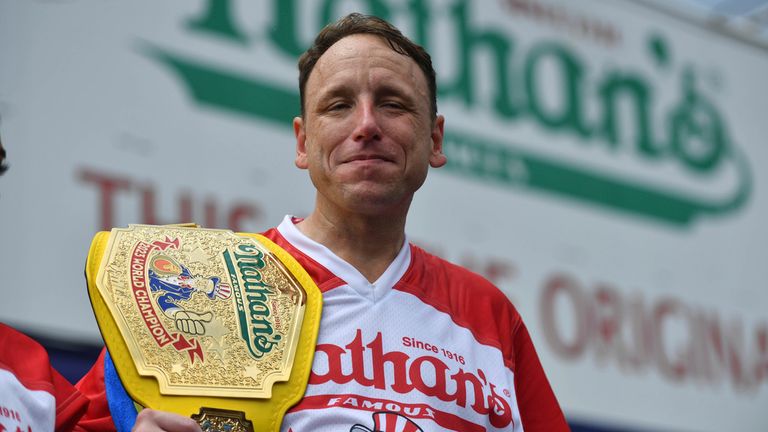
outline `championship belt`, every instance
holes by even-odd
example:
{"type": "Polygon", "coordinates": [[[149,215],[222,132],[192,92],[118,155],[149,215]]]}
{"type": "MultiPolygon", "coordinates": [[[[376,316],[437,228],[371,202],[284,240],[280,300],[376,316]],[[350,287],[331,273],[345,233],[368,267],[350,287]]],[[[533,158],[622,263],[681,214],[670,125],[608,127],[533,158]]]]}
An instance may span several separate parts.
{"type": "Polygon", "coordinates": [[[185,226],[131,225],[127,228],[97,233],[92,243],[85,268],[89,294],[97,321],[120,381],[132,400],[141,406],[191,416],[207,431],[278,431],[286,410],[302,398],[309,378],[320,319],[322,300],[320,291],[306,272],[292,256],[264,236],[185,226]]]}

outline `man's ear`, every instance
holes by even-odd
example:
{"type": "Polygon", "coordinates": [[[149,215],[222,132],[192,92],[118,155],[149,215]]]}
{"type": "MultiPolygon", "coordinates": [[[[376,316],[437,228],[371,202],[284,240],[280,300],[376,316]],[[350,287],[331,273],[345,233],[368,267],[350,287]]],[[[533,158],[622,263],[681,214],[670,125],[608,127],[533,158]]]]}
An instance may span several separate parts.
{"type": "Polygon", "coordinates": [[[443,151],[444,125],[445,120],[443,115],[437,115],[431,133],[431,151],[429,159],[430,167],[437,168],[444,166],[447,162],[447,158],[443,151]]]}
{"type": "Polygon", "coordinates": [[[306,134],[304,129],[303,118],[301,117],[295,117],[293,120],[293,127],[296,140],[296,150],[295,165],[301,169],[308,169],[306,147],[306,134]]]}

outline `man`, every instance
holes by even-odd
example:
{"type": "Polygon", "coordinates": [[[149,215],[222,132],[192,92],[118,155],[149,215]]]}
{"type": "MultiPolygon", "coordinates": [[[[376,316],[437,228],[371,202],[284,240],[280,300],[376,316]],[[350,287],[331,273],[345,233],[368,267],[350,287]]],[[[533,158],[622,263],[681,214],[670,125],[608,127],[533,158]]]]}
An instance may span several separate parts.
{"type": "MultiPolygon", "coordinates": [[[[437,114],[435,76],[429,55],[389,24],[376,18],[352,14],[322,30],[309,50],[299,60],[302,115],[293,120],[296,143],[296,166],[307,170],[317,191],[314,211],[305,219],[288,217],[277,227],[264,234],[294,256],[303,265],[323,293],[324,309],[311,378],[304,399],[286,414],[282,431],[560,431],[568,429],[519,314],[503,294],[483,278],[429,254],[407,242],[404,229],[412,197],[425,180],[429,167],[439,168],[447,162],[442,150],[444,118],[437,114]]],[[[189,420],[173,414],[144,409],[137,418],[136,430],[200,430],[189,420]]],[[[85,386],[99,381],[86,378],[85,386]]]]}

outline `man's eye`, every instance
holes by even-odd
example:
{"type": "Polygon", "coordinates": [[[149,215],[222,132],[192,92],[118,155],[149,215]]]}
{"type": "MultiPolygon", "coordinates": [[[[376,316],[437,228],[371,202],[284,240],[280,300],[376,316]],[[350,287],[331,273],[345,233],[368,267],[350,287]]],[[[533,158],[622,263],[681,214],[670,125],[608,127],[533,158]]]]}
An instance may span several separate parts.
{"type": "Polygon", "coordinates": [[[349,104],[340,102],[332,104],[328,107],[329,112],[330,111],[337,111],[347,109],[349,106],[349,104]]]}
{"type": "Polygon", "coordinates": [[[382,105],[383,107],[393,109],[403,109],[403,105],[401,103],[393,101],[387,101],[389,102],[384,102],[382,105]]]}

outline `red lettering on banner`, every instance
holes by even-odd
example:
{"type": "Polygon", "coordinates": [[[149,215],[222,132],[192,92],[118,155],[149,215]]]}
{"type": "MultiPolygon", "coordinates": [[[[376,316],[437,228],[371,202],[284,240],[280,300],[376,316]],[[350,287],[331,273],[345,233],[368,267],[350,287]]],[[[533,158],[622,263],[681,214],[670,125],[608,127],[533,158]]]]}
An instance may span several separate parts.
{"type": "Polygon", "coordinates": [[[470,251],[458,251],[448,248],[444,248],[437,244],[429,244],[417,238],[413,243],[436,255],[443,257],[485,277],[495,285],[500,286],[506,285],[517,277],[518,273],[516,265],[505,257],[491,256],[480,256],[470,251]]]}
{"type": "Polygon", "coordinates": [[[79,174],[79,178],[86,183],[93,183],[98,187],[100,194],[100,215],[101,217],[100,230],[108,230],[112,228],[112,223],[114,216],[114,203],[113,198],[116,192],[122,190],[128,190],[131,184],[130,180],[123,178],[107,175],[87,169],[82,169],[79,174]]]}
{"type": "Polygon", "coordinates": [[[663,297],[649,303],[640,295],[627,296],[608,284],[597,284],[592,292],[587,291],[573,278],[557,273],[545,283],[541,298],[540,308],[545,340],[558,356],[573,362],[592,352],[599,363],[614,362],[625,372],[638,372],[652,368],[671,382],[679,383],[690,381],[716,386],[727,379],[738,392],[756,392],[768,379],[768,324],[764,321],[758,323],[749,331],[738,315],[726,321],[721,319],[716,312],[687,304],[677,298],[663,297]]]}
{"type": "Polygon", "coordinates": [[[236,231],[242,231],[243,223],[249,220],[259,219],[260,213],[257,208],[249,204],[236,204],[230,211],[227,220],[227,226],[236,231]]]}
{"type": "Polygon", "coordinates": [[[677,321],[683,319],[682,308],[679,302],[669,299],[665,299],[656,304],[653,313],[653,318],[656,324],[653,328],[653,337],[657,342],[656,357],[656,361],[660,371],[669,378],[675,380],[681,380],[688,373],[687,366],[689,364],[687,358],[690,354],[690,346],[683,348],[679,346],[675,350],[675,359],[669,352],[668,345],[671,345],[665,340],[665,336],[671,332],[665,330],[667,324],[672,320],[677,321]]]}
{"type": "MultiPolygon", "coordinates": [[[[188,222],[197,221],[210,228],[227,228],[236,231],[248,231],[257,228],[256,223],[264,216],[261,207],[255,203],[236,201],[228,205],[223,205],[210,197],[193,196],[190,192],[182,190],[175,193],[178,211],[176,217],[160,217],[157,202],[165,198],[158,198],[157,186],[151,183],[89,168],[80,168],[76,174],[77,178],[84,183],[95,187],[99,194],[95,206],[98,210],[99,230],[108,230],[117,224],[116,216],[121,215],[119,203],[129,199],[132,203],[131,208],[139,208],[139,213],[127,219],[132,222],[139,220],[145,224],[154,224],[188,222]],[[199,210],[197,214],[192,210],[199,210]]],[[[129,208],[126,204],[123,208],[129,208]]]]}
{"type": "Polygon", "coordinates": [[[542,295],[541,315],[550,318],[544,321],[544,333],[547,340],[554,351],[563,358],[570,359],[580,357],[586,347],[591,324],[587,315],[588,310],[582,299],[583,298],[575,281],[563,276],[558,276],[551,279],[546,286],[542,295]],[[561,333],[557,331],[558,325],[557,320],[565,315],[554,311],[556,299],[561,299],[569,303],[573,312],[575,324],[567,327],[575,331],[575,335],[569,339],[562,337],[561,333]]]}
{"type": "Polygon", "coordinates": [[[488,382],[482,369],[475,374],[461,369],[451,375],[450,367],[437,357],[423,356],[412,359],[407,353],[396,351],[384,352],[381,332],[369,343],[364,345],[361,330],[358,330],[354,339],[343,348],[332,344],[321,344],[317,346],[315,355],[316,364],[325,363],[327,370],[315,367],[310,377],[310,384],[316,385],[331,382],[342,384],[354,381],[362,386],[393,390],[398,393],[405,394],[415,390],[446,402],[452,402],[461,407],[465,407],[471,402],[471,408],[478,414],[486,416],[494,427],[502,428],[514,423],[510,403],[496,392],[496,386],[488,382]],[[347,375],[341,365],[351,365],[351,369],[347,375]],[[471,401],[467,397],[467,385],[471,388],[471,401]],[[391,374],[386,374],[385,369],[392,370],[391,374]],[[424,376],[430,377],[429,382],[425,381],[424,376]],[[370,371],[371,376],[366,376],[366,371],[370,371]],[[449,393],[448,388],[456,389],[449,393]]]}
{"type": "Polygon", "coordinates": [[[756,354],[757,360],[755,363],[754,374],[760,382],[768,379],[768,325],[758,330],[756,337],[757,352],[756,354]]]}

